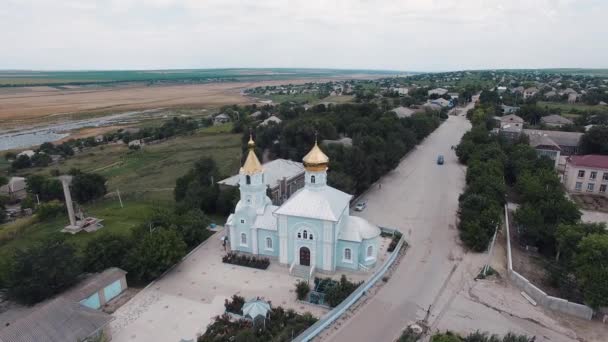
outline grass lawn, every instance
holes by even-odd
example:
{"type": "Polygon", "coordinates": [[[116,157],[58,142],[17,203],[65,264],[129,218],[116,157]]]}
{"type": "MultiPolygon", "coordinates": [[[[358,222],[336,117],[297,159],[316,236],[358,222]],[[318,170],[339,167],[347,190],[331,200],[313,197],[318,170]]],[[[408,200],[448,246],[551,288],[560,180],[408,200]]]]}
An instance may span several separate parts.
{"type": "Polygon", "coordinates": [[[267,95],[259,95],[255,94],[254,96],[258,97],[262,99],[270,99],[275,103],[279,103],[292,101],[298,103],[311,103],[319,100],[319,95],[312,93],[306,93],[304,94],[291,94],[281,95],[277,94],[267,95]]]}
{"type": "Polygon", "coordinates": [[[563,112],[567,113],[574,110],[583,111],[591,111],[591,110],[608,112],[608,106],[590,105],[579,103],[572,104],[541,101],[539,101],[537,106],[543,107],[547,107],[551,109],[559,109],[563,112]]]}
{"type": "Polygon", "coordinates": [[[92,233],[81,232],[73,235],[59,232],[63,227],[69,223],[66,215],[60,215],[54,219],[43,222],[35,222],[35,218],[25,218],[6,225],[1,226],[0,232],[5,229],[10,229],[14,225],[26,224],[28,226],[23,230],[12,240],[4,242],[0,246],[0,260],[4,260],[12,254],[14,250],[27,247],[49,236],[63,234],[69,241],[74,243],[79,248],[84,247],[88,241],[98,235],[110,232],[114,233],[125,234],[129,233],[131,229],[144,222],[155,206],[161,205],[161,202],[154,203],[150,201],[146,202],[135,200],[123,199],[124,208],[120,208],[118,201],[113,199],[107,199],[85,206],[85,214],[103,219],[104,228],[92,233]]]}
{"type": "Polygon", "coordinates": [[[354,96],[346,95],[342,96],[329,96],[315,102],[317,103],[326,102],[330,102],[338,104],[341,104],[354,102],[354,96]]]}
{"type": "MultiPolygon", "coordinates": [[[[52,169],[59,169],[63,174],[73,168],[77,168],[85,172],[96,172],[108,178],[108,192],[120,190],[121,194],[135,194],[147,200],[172,199],[176,179],[186,173],[196,161],[203,157],[212,157],[218,165],[221,174],[228,176],[238,171],[241,153],[241,143],[239,134],[224,133],[208,133],[209,127],[192,135],[184,136],[179,136],[157,144],[146,145],[139,151],[130,150],[124,145],[107,145],[95,147],[53,166],[40,169],[28,169],[29,173],[47,173],[52,169]]],[[[222,125],[211,127],[216,131],[229,128],[222,125]]]]}

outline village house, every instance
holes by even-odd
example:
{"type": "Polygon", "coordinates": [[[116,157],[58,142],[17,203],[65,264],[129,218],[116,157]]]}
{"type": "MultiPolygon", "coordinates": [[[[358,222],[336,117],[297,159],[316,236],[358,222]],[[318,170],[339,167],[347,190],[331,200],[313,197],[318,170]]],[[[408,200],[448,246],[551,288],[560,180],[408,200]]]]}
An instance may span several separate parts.
{"type": "Polygon", "coordinates": [[[432,89],[427,92],[428,96],[435,95],[442,96],[448,93],[448,90],[443,88],[434,88],[436,89],[432,89]]]}
{"type": "Polygon", "coordinates": [[[578,155],[567,158],[566,168],[564,174],[564,184],[567,190],[572,193],[584,193],[592,195],[597,195],[607,197],[608,177],[608,155],[578,155]]]}
{"type": "Polygon", "coordinates": [[[0,187],[0,196],[4,196],[8,197],[11,202],[23,199],[27,196],[26,189],[26,181],[24,177],[11,177],[8,182],[8,183],[0,187]]]}
{"type": "Polygon", "coordinates": [[[32,150],[24,150],[16,155],[17,158],[21,156],[26,156],[30,158],[34,156],[35,154],[36,153],[32,150]]]}
{"type": "Polygon", "coordinates": [[[529,145],[534,148],[539,156],[545,156],[551,159],[554,163],[554,167],[557,168],[558,167],[561,153],[561,149],[557,143],[556,143],[550,138],[545,134],[540,133],[538,134],[533,134],[529,135],[529,145]]]}
{"type": "Polygon", "coordinates": [[[265,126],[271,123],[279,124],[283,121],[281,119],[274,115],[272,115],[263,121],[259,126],[265,126]]]}
{"type": "Polygon", "coordinates": [[[570,120],[559,115],[553,114],[551,115],[545,116],[541,118],[541,124],[551,127],[561,127],[567,125],[573,125],[574,123],[570,120]]]}
{"type": "Polygon", "coordinates": [[[525,135],[531,136],[535,134],[545,135],[555,142],[559,146],[561,150],[561,155],[566,156],[573,155],[578,152],[578,146],[583,133],[575,132],[569,132],[546,130],[542,130],[524,129],[523,131],[525,135]]]}
{"type": "Polygon", "coordinates": [[[522,132],[524,121],[522,118],[514,114],[511,114],[496,118],[499,120],[499,134],[503,136],[507,139],[513,141],[519,138],[519,137],[522,132]]]}
{"type": "Polygon", "coordinates": [[[398,118],[406,118],[411,116],[417,111],[413,109],[406,107],[400,106],[390,110],[395,113],[398,118]]]}
{"type": "Polygon", "coordinates": [[[527,99],[534,96],[538,93],[538,88],[534,87],[530,87],[530,88],[525,89],[523,93],[524,99],[527,99]]]}
{"type": "Polygon", "coordinates": [[[503,104],[502,106],[501,104],[501,109],[503,114],[515,114],[518,110],[519,112],[520,107],[512,106],[508,106],[503,104]]]}
{"type": "Polygon", "coordinates": [[[231,120],[230,116],[224,113],[222,113],[217,115],[216,115],[213,120],[214,120],[214,125],[217,125],[226,123],[231,121],[231,120]]]}

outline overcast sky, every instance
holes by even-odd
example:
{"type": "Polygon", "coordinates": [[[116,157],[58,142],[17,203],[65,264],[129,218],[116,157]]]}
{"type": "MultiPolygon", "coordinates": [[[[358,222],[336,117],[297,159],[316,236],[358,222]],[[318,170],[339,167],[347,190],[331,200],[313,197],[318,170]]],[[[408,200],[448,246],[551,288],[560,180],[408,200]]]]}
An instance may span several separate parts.
{"type": "Polygon", "coordinates": [[[275,67],[314,67],[428,71],[495,68],[608,67],[608,0],[306,0],[302,1],[278,0],[2,0],[0,7],[0,69],[151,69],[174,68],[275,67]]]}

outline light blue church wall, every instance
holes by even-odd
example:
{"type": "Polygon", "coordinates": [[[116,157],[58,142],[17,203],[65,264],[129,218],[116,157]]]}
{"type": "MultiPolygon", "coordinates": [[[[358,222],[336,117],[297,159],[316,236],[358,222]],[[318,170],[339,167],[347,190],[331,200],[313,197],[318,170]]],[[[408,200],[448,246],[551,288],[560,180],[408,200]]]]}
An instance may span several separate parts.
{"type": "Polygon", "coordinates": [[[311,252],[311,265],[313,262],[312,257],[318,269],[323,263],[323,250],[321,241],[322,233],[323,221],[313,219],[289,216],[287,219],[288,235],[287,242],[288,240],[288,264],[291,265],[294,260],[298,260],[300,248],[304,246],[309,248],[311,252]],[[298,232],[302,233],[305,229],[309,235],[307,239],[297,237],[298,232]],[[313,235],[313,240],[310,239],[311,232],[313,235]]]}
{"type": "Polygon", "coordinates": [[[248,253],[252,253],[252,240],[251,231],[248,224],[240,224],[240,218],[234,218],[239,221],[230,229],[234,229],[235,233],[234,235],[236,241],[231,241],[231,248],[235,249],[239,251],[248,253]],[[242,233],[246,234],[247,239],[246,241],[247,243],[245,247],[241,243],[241,235],[242,233]]]}
{"type": "Polygon", "coordinates": [[[277,231],[273,231],[262,229],[258,229],[258,253],[262,255],[273,257],[278,257],[279,253],[279,240],[277,231]],[[267,238],[270,238],[272,241],[272,249],[268,249],[267,244],[267,238]]]}
{"type": "Polygon", "coordinates": [[[379,246],[378,245],[379,240],[377,236],[376,238],[365,240],[362,241],[360,245],[359,256],[359,262],[367,267],[372,267],[375,265],[379,246]],[[372,257],[368,257],[367,253],[370,246],[372,247],[371,253],[372,257]]]}
{"type": "Polygon", "coordinates": [[[359,254],[360,256],[359,247],[359,243],[350,241],[338,240],[336,254],[336,267],[356,270],[359,268],[359,254]],[[348,247],[351,251],[351,261],[349,262],[344,259],[345,251],[348,247]]]}

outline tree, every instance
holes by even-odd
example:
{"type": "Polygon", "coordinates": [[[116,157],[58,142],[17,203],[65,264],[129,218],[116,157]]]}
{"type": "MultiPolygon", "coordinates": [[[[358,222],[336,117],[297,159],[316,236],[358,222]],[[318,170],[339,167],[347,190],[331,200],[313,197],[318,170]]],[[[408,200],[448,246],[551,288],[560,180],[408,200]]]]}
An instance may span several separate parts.
{"type": "Polygon", "coordinates": [[[105,233],[95,237],[88,242],[83,252],[84,257],[83,261],[84,269],[88,272],[99,272],[111,267],[116,267],[125,268],[125,259],[130,250],[132,249],[133,241],[130,237],[112,233],[105,233]]]}
{"type": "Polygon", "coordinates": [[[595,308],[608,306],[608,265],[605,260],[608,260],[608,234],[591,234],[582,239],[578,247],[579,251],[576,257],[576,271],[577,278],[582,286],[585,300],[589,305],[595,308]]]}
{"type": "Polygon", "coordinates": [[[579,149],[581,154],[597,154],[608,155],[608,125],[601,125],[593,127],[581,137],[580,145],[579,149]]]}
{"type": "Polygon", "coordinates": [[[81,261],[74,247],[60,237],[51,237],[30,248],[16,251],[9,265],[6,281],[9,297],[26,304],[32,304],[48,298],[74,284],[81,271],[81,261]]]}
{"type": "Polygon", "coordinates": [[[101,197],[106,194],[105,177],[94,173],[83,173],[79,172],[73,176],[71,187],[71,192],[74,199],[80,203],[85,203],[97,198],[101,197]]]}
{"type": "Polygon", "coordinates": [[[41,175],[31,175],[26,178],[26,188],[28,192],[34,195],[38,195],[41,201],[48,201],[56,199],[59,200],[63,200],[63,189],[60,181],[55,179],[51,179],[41,175]]]}
{"type": "Polygon", "coordinates": [[[37,167],[45,167],[52,163],[52,159],[48,154],[44,153],[37,153],[32,156],[31,161],[32,166],[37,167]]]}
{"type": "Polygon", "coordinates": [[[29,156],[25,155],[20,155],[12,162],[11,167],[11,168],[15,170],[32,167],[31,166],[32,164],[30,159],[29,156]]]}
{"type": "Polygon", "coordinates": [[[167,229],[157,229],[153,231],[141,234],[136,237],[136,242],[134,247],[128,255],[127,260],[127,269],[131,275],[137,280],[144,281],[150,281],[160,276],[163,272],[176,263],[186,254],[186,245],[179,235],[175,230],[167,229]]]}

